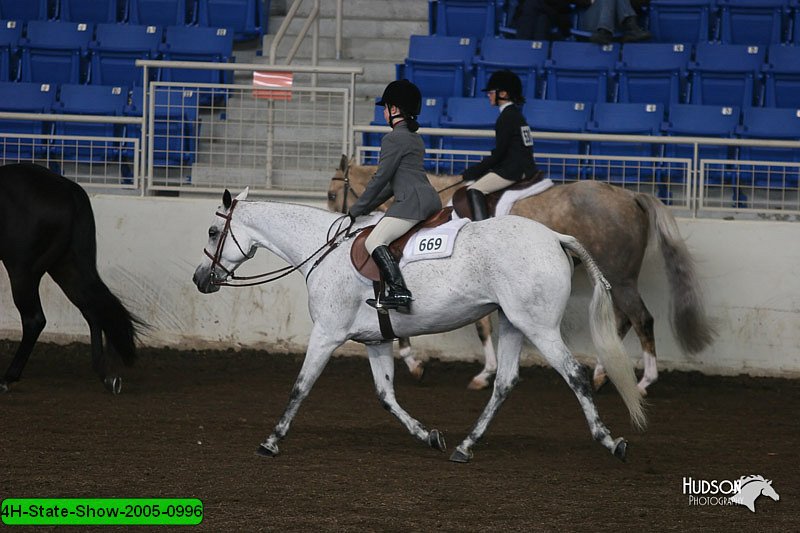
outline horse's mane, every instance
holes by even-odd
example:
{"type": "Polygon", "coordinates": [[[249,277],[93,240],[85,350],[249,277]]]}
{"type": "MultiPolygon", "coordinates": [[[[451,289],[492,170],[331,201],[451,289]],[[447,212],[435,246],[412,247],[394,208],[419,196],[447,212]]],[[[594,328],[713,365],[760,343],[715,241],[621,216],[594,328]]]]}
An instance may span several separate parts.
{"type": "Polygon", "coordinates": [[[761,475],[750,475],[748,476],[743,476],[739,479],[742,487],[745,485],[755,481],[759,481],[767,483],[771,481],[766,479],[761,475]]]}

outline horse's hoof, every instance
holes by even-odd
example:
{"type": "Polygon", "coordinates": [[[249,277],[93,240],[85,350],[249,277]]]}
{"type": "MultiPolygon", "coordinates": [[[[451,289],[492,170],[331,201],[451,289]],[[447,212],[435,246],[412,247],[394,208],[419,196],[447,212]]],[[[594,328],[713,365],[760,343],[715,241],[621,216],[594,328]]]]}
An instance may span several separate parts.
{"type": "Polygon", "coordinates": [[[645,387],[640,384],[636,386],[637,387],[641,396],[643,397],[647,397],[648,393],[646,387],[645,387]]]}
{"type": "Polygon", "coordinates": [[[256,451],[257,455],[265,457],[274,457],[278,455],[279,451],[277,445],[269,443],[263,443],[259,445],[256,451]]]}
{"type": "Polygon", "coordinates": [[[423,378],[425,372],[425,368],[423,363],[419,363],[414,369],[410,370],[410,374],[417,382],[421,382],[423,378]]]}
{"type": "Polygon", "coordinates": [[[472,459],[473,455],[471,451],[464,452],[459,446],[451,455],[449,459],[450,461],[460,463],[467,463],[472,459]]]}
{"type": "Polygon", "coordinates": [[[116,395],[120,394],[122,389],[122,379],[119,377],[113,377],[109,376],[104,379],[104,384],[105,388],[113,394],[116,395]]]}
{"type": "Polygon", "coordinates": [[[428,444],[433,448],[439,451],[444,452],[446,451],[446,445],[444,437],[438,430],[432,429],[429,433],[428,444]]]}
{"type": "Polygon", "coordinates": [[[594,376],[593,381],[594,391],[599,392],[608,382],[608,378],[606,374],[602,374],[597,376],[594,376]]]}
{"type": "Polygon", "coordinates": [[[482,377],[482,374],[474,377],[468,385],[468,390],[483,390],[489,388],[491,385],[491,381],[494,376],[495,375],[491,375],[487,377],[482,377]]]}
{"type": "Polygon", "coordinates": [[[627,446],[627,442],[624,438],[620,437],[614,440],[615,446],[613,451],[613,455],[622,461],[626,463],[627,446]]]}

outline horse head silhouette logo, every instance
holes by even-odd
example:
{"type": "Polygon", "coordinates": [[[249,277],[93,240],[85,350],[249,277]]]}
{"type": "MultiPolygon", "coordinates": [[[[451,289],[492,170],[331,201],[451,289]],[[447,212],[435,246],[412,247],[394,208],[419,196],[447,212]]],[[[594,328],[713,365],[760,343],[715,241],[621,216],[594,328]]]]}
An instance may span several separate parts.
{"type": "Polygon", "coordinates": [[[761,475],[742,476],[739,481],[740,487],[738,492],[730,497],[731,501],[737,504],[746,506],[751,512],[755,513],[755,500],[762,495],[767,496],[775,501],[780,499],[779,495],[772,486],[772,481],[764,479],[761,475]]]}

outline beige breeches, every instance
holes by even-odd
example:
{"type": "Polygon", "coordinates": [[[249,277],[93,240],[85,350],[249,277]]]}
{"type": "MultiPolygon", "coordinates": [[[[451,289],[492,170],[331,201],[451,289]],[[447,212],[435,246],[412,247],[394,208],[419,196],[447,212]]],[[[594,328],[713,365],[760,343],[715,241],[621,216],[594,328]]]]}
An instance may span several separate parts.
{"type": "Polygon", "coordinates": [[[367,237],[365,241],[365,247],[371,255],[375,248],[379,246],[386,246],[404,234],[420,221],[386,216],[380,220],[374,229],[367,237]]]}
{"type": "Polygon", "coordinates": [[[516,182],[504,178],[493,172],[489,172],[467,188],[477,190],[485,194],[487,194],[506,188],[516,183],[516,182]]]}

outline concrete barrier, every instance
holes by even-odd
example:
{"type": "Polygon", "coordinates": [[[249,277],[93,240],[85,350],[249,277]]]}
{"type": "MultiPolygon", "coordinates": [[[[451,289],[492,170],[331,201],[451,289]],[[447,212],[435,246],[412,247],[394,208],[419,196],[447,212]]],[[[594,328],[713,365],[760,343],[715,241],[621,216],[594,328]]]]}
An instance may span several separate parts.
{"type": "MultiPolygon", "coordinates": [[[[213,295],[200,295],[190,279],[201,258],[207,230],[219,201],[206,199],[140,198],[109,195],[92,196],[98,230],[98,267],[107,284],[134,312],[152,326],[142,339],[143,345],[198,349],[209,347],[259,347],[275,352],[304,353],[311,325],[307,307],[307,291],[299,273],[270,284],[242,289],[225,288],[213,295]]],[[[720,333],[715,345],[691,359],[680,352],[673,338],[668,321],[668,288],[657,249],[648,254],[640,281],[642,296],[654,316],[660,369],[698,370],[704,373],[800,376],[800,276],[795,275],[795,265],[800,264],[800,224],[786,222],[679,219],[679,226],[697,262],[708,310],[720,333]]],[[[48,323],[42,338],[58,342],[77,340],[88,342],[88,328],[80,315],[49,278],[44,279],[41,292],[48,323]]],[[[450,333],[416,338],[413,345],[421,355],[446,360],[476,360],[483,355],[474,329],[470,326],[450,333]]],[[[568,344],[579,354],[593,353],[587,327],[589,282],[581,267],[574,277],[573,295],[562,326],[568,344]]],[[[22,328],[11,298],[6,272],[0,276],[0,337],[18,339],[22,328]]],[[[282,261],[261,249],[255,258],[241,268],[241,273],[257,273],[284,266],[282,261]]],[[[630,356],[639,361],[640,348],[633,332],[625,339],[630,356]]],[[[350,342],[337,353],[365,354],[364,348],[350,342]]],[[[530,364],[539,361],[533,350],[526,347],[524,362],[530,364]]]]}

